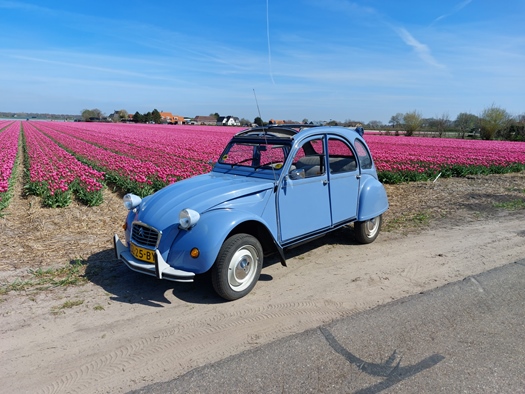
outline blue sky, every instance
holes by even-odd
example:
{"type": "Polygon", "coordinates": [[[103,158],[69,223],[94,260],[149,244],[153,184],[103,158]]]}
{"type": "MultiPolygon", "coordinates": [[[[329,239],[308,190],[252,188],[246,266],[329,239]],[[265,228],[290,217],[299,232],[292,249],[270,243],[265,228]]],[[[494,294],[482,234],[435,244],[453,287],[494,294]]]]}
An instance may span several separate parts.
{"type": "Polygon", "coordinates": [[[107,115],[118,109],[143,113],[156,109],[190,117],[215,113],[254,119],[258,114],[255,91],[262,119],[313,120],[377,120],[387,123],[394,114],[417,110],[425,117],[447,116],[453,121],[461,111],[480,115],[482,109],[495,105],[514,115],[525,114],[525,0],[427,0],[296,0],[292,1],[262,0],[240,1],[227,0],[173,1],[12,1],[0,0],[0,111],[80,114],[83,109],[98,108],[107,115]]]}

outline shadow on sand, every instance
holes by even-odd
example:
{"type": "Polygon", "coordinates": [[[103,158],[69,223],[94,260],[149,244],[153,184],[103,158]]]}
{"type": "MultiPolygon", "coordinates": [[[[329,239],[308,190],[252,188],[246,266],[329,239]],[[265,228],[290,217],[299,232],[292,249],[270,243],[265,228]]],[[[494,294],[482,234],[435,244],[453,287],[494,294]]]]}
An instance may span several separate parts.
{"type": "MultiPolygon", "coordinates": [[[[132,304],[141,304],[156,307],[162,307],[172,304],[166,296],[166,292],[170,292],[177,298],[188,303],[201,304],[215,304],[227,302],[216,294],[213,289],[209,272],[201,275],[197,275],[193,283],[174,282],[165,280],[159,280],[154,277],[134,272],[128,268],[121,262],[116,259],[113,249],[107,249],[94,254],[81,262],[86,266],[85,275],[88,280],[104,289],[110,295],[110,299],[114,301],[132,304]]],[[[288,260],[326,245],[339,245],[353,247],[357,246],[351,228],[343,228],[320,238],[288,250],[284,253],[288,260]]],[[[266,256],[263,268],[259,281],[270,281],[274,279],[271,275],[264,273],[265,268],[280,263],[276,255],[266,256]]]]}

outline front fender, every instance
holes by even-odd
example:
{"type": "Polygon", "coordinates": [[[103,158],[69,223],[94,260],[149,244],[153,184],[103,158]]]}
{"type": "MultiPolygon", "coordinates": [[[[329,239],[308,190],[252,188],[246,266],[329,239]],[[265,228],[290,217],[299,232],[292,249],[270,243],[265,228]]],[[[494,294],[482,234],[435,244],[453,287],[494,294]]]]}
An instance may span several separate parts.
{"type": "Polygon", "coordinates": [[[371,176],[363,176],[361,183],[361,190],[359,200],[359,204],[358,221],[365,221],[378,216],[385,212],[389,207],[386,191],[383,185],[375,178],[371,176]]]}
{"type": "Polygon", "coordinates": [[[199,274],[207,271],[211,268],[215,261],[222,245],[227,237],[236,227],[244,222],[251,220],[259,222],[268,229],[267,224],[263,222],[259,216],[254,215],[249,212],[229,209],[221,209],[207,212],[203,214],[197,224],[189,230],[180,230],[173,242],[168,255],[167,262],[170,266],[180,270],[189,271],[199,274]],[[190,256],[190,251],[196,247],[199,251],[199,255],[196,259],[190,256]]]}

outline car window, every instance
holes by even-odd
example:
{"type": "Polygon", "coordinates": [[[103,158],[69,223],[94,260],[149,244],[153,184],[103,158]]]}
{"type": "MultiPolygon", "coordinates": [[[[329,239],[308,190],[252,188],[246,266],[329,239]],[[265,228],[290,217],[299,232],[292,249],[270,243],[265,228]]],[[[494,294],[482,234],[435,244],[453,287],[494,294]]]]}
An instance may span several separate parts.
{"type": "Polygon", "coordinates": [[[261,145],[259,153],[259,166],[271,166],[275,168],[281,168],[286,158],[285,151],[284,147],[280,145],[261,145]]]}
{"type": "Polygon", "coordinates": [[[351,148],[347,143],[342,140],[338,139],[330,138],[328,141],[329,167],[330,171],[332,174],[356,171],[357,169],[357,165],[355,157],[353,152],[351,148]]]}
{"type": "Polygon", "coordinates": [[[219,162],[225,164],[253,167],[257,168],[267,166],[271,166],[274,168],[281,168],[286,158],[286,153],[287,149],[282,145],[270,144],[240,143],[232,143],[226,150],[220,158],[219,162]]]}
{"type": "Polygon", "coordinates": [[[362,169],[371,169],[372,167],[372,160],[369,152],[365,145],[360,141],[356,139],[354,143],[354,145],[356,149],[360,164],[362,169]]]}
{"type": "Polygon", "coordinates": [[[248,166],[252,164],[253,156],[253,145],[245,144],[232,144],[229,148],[220,158],[219,162],[227,164],[236,164],[243,163],[248,166]]]}
{"type": "Polygon", "coordinates": [[[324,151],[324,137],[313,139],[308,141],[303,144],[294,157],[292,164],[293,168],[300,170],[303,169],[305,173],[305,178],[323,175],[325,172],[325,164],[324,160],[325,156],[324,151]]]}

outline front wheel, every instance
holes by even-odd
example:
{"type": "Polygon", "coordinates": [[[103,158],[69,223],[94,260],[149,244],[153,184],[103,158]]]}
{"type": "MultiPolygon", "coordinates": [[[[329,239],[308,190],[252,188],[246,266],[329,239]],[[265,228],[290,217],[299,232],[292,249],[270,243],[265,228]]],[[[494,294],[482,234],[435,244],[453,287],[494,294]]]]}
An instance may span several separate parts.
{"type": "Polygon", "coordinates": [[[372,243],[377,237],[380,231],[381,226],[382,222],[382,215],[380,215],[367,221],[355,222],[354,225],[354,229],[356,238],[359,243],[366,244],[372,243]]]}
{"type": "Polygon", "coordinates": [[[254,287],[260,275],[263,262],[263,252],[260,242],[254,237],[248,234],[235,234],[227,239],[222,246],[215,262],[212,268],[212,283],[214,288],[218,295],[228,300],[235,300],[243,297],[249,293],[254,287]]]}

